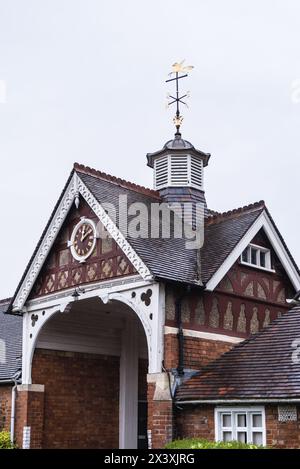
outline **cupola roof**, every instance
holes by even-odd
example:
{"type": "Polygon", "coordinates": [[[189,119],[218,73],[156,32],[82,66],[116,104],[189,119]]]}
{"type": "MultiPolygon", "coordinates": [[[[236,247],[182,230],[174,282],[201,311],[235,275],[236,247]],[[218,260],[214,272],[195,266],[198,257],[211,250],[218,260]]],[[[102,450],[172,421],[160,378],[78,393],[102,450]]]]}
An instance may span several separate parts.
{"type": "Polygon", "coordinates": [[[147,153],[147,165],[153,168],[154,166],[154,160],[158,157],[169,154],[182,154],[182,152],[188,153],[195,156],[200,157],[203,161],[203,165],[207,167],[211,154],[203,152],[195,148],[192,143],[187,140],[183,139],[181,133],[176,132],[174,137],[175,138],[166,142],[162,149],[152,153],[147,153]]]}

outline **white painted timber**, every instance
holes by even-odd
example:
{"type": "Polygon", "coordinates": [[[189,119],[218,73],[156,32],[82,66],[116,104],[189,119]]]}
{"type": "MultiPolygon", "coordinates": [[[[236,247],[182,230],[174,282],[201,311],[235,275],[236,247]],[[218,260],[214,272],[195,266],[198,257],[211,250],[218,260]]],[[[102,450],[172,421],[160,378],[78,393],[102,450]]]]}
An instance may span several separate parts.
{"type": "MultiPolygon", "coordinates": [[[[35,348],[66,351],[117,356],[121,356],[121,337],[124,326],[124,315],[120,313],[90,312],[73,311],[67,314],[58,313],[51,319],[47,322],[41,331],[35,348]]],[[[147,344],[143,329],[138,319],[134,317],[139,339],[139,356],[142,358],[147,358],[147,344]]]]}
{"type": "Polygon", "coordinates": [[[121,340],[122,346],[120,364],[120,386],[119,409],[119,449],[137,449],[137,439],[138,405],[138,338],[136,325],[132,319],[127,317],[121,340]]]}

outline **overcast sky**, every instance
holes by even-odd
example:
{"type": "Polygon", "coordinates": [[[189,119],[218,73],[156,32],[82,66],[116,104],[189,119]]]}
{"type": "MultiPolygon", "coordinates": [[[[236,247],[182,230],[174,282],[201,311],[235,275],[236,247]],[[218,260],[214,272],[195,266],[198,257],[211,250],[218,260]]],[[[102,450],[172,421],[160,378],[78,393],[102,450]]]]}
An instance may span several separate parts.
{"type": "Polygon", "coordinates": [[[212,154],[205,176],[206,197],[210,208],[223,211],[264,199],[296,260],[300,264],[299,226],[300,102],[292,97],[292,89],[300,78],[300,0],[188,0],[184,1],[98,0],[0,0],[0,198],[1,208],[0,241],[0,298],[12,295],[75,161],[150,187],[152,183],[152,170],[146,166],[145,153],[157,150],[173,135],[172,112],[165,110],[166,92],[171,89],[164,82],[173,62],[184,59],[195,67],[183,87],[191,92],[190,108],[184,111],[183,135],[198,148],[212,154]]]}

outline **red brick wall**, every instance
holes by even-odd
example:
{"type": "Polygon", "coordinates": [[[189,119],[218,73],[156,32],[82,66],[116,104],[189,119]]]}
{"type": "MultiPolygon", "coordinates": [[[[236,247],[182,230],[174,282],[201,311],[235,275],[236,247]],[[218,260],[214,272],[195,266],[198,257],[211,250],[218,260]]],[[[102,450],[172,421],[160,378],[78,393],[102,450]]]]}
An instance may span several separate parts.
{"type": "Polygon", "coordinates": [[[118,448],[119,406],[119,357],[99,356],[69,352],[62,352],[37,349],[34,354],[32,374],[34,383],[45,385],[45,400],[43,448],[118,448]]]}
{"type": "Polygon", "coordinates": [[[3,430],[10,431],[10,427],[11,407],[11,397],[12,387],[7,385],[2,385],[4,386],[0,386],[0,431],[3,430]]]}
{"type": "Polygon", "coordinates": [[[159,449],[164,448],[166,444],[172,440],[174,427],[172,407],[172,400],[158,401],[153,400],[155,389],[155,383],[148,383],[148,429],[151,433],[151,440],[150,444],[151,448],[159,449]]]}
{"type": "MultiPolygon", "coordinates": [[[[19,448],[22,448],[23,434],[23,428],[26,424],[27,427],[27,417],[28,393],[26,392],[18,392],[17,394],[16,405],[16,409],[15,432],[15,439],[16,443],[19,448]]],[[[42,435],[41,433],[40,437],[42,440],[42,435]]]]}
{"type": "MultiPolygon", "coordinates": [[[[184,336],[184,367],[190,369],[199,369],[231,349],[234,344],[226,342],[184,336]]],[[[178,365],[178,339],[176,335],[172,334],[165,334],[165,368],[176,368],[178,365]]]]}
{"type": "Polygon", "coordinates": [[[191,437],[204,438],[212,441],[215,439],[214,424],[214,406],[210,405],[204,406],[198,405],[200,406],[182,406],[182,410],[175,410],[176,433],[175,438],[193,438],[191,437]]]}
{"type": "Polygon", "coordinates": [[[18,447],[22,449],[23,439],[23,427],[28,425],[31,429],[30,440],[30,448],[34,449],[38,449],[42,448],[43,427],[44,421],[44,392],[21,390],[22,386],[18,386],[16,405],[15,435],[15,440],[18,447]]]}
{"type": "Polygon", "coordinates": [[[282,422],[278,422],[278,410],[277,406],[267,406],[266,409],[267,435],[267,446],[274,446],[280,448],[295,448],[300,449],[300,407],[298,407],[298,421],[282,422]]]}

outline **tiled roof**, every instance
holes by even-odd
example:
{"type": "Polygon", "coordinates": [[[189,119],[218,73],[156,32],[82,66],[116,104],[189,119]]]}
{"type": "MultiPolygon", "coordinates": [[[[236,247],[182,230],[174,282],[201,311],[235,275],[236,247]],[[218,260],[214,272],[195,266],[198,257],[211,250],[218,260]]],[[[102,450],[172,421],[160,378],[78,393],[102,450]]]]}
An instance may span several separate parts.
{"type": "MultiPolygon", "coordinates": [[[[202,282],[206,283],[219,267],[265,208],[264,202],[261,202],[221,214],[213,211],[206,220],[205,233],[205,243],[201,251],[201,268],[202,282]]],[[[132,238],[128,237],[129,242],[155,276],[175,281],[194,284],[198,283],[197,258],[197,250],[186,250],[184,239],[160,239],[132,238]]],[[[128,204],[135,202],[143,202],[147,207],[153,202],[157,202],[158,192],[139,186],[120,180],[83,166],[75,164],[75,169],[99,202],[111,202],[118,208],[118,198],[120,193],[128,195],[128,204]]]]}
{"type": "MultiPolygon", "coordinates": [[[[197,283],[197,267],[195,250],[189,250],[185,248],[185,239],[181,238],[174,239],[174,237],[168,239],[144,237],[135,238],[128,235],[127,238],[128,241],[154,276],[174,281],[190,283],[197,283]]],[[[127,202],[129,207],[133,203],[143,203],[147,208],[147,213],[151,212],[151,203],[157,203],[157,195],[154,190],[154,196],[145,194],[144,190],[139,192],[123,185],[120,187],[96,176],[81,172],[80,177],[95,197],[101,203],[109,203],[113,204],[117,212],[117,225],[119,216],[118,210],[120,194],[127,195],[127,202]]],[[[150,234],[150,220],[149,218],[148,231],[150,234]]]]}
{"type": "Polygon", "coordinates": [[[22,318],[19,316],[15,316],[4,314],[8,307],[10,300],[0,300],[0,385],[2,380],[8,380],[12,378],[16,372],[20,369],[21,365],[22,341],[22,318]]]}
{"type": "Polygon", "coordinates": [[[159,200],[159,192],[136,184],[114,176],[108,174],[97,170],[93,168],[88,167],[78,163],[74,163],[74,170],[79,173],[83,173],[89,175],[90,175],[117,185],[120,187],[138,192],[151,197],[158,198],[159,200]]]}
{"type": "MultiPolygon", "coordinates": [[[[201,285],[206,283],[219,268],[252,225],[265,208],[264,202],[260,202],[224,213],[207,210],[208,216],[205,221],[205,242],[200,254],[201,260],[201,279],[199,279],[198,254],[196,250],[186,249],[185,239],[171,237],[170,239],[140,238],[127,237],[130,244],[155,277],[167,280],[194,285],[201,285]]],[[[85,166],[75,163],[64,189],[53,211],[37,246],[31,258],[16,290],[13,301],[39,248],[41,242],[61,201],[65,191],[75,171],[77,172],[99,203],[109,202],[118,208],[119,195],[127,195],[129,204],[137,202],[141,202],[147,206],[149,212],[151,203],[160,201],[159,192],[132,183],[85,166]]],[[[297,269],[291,254],[287,251],[297,269]]],[[[284,242],[278,230],[277,231],[284,244],[284,242]]]]}
{"type": "Polygon", "coordinates": [[[238,243],[244,236],[255,221],[265,208],[265,203],[262,201],[257,203],[253,204],[224,213],[215,213],[206,219],[205,228],[204,246],[201,251],[201,270],[203,284],[207,282],[223,263],[238,243]]]}
{"type": "Polygon", "coordinates": [[[176,394],[176,400],[183,401],[198,400],[203,401],[245,399],[300,399],[300,354],[296,353],[296,341],[300,346],[300,306],[297,306],[277,319],[263,331],[239,344],[189,379],[180,386],[176,394]],[[293,352],[298,359],[293,361],[293,352]]]}

